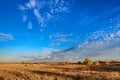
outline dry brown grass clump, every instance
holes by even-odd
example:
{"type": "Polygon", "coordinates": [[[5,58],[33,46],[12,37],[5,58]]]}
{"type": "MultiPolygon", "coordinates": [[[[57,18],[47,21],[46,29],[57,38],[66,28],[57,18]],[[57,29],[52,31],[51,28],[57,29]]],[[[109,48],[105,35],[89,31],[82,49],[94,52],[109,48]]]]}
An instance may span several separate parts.
{"type": "Polygon", "coordinates": [[[96,61],[92,63],[95,65],[96,66],[100,65],[99,61],[96,61]]]}
{"type": "Polygon", "coordinates": [[[107,61],[105,61],[105,65],[109,65],[109,62],[107,61]]]}
{"type": "Polygon", "coordinates": [[[92,65],[93,64],[92,60],[91,60],[88,58],[86,58],[83,63],[86,65],[92,65]]]}
{"type": "Polygon", "coordinates": [[[108,61],[100,61],[98,62],[102,65],[109,65],[110,62],[108,61]]]}

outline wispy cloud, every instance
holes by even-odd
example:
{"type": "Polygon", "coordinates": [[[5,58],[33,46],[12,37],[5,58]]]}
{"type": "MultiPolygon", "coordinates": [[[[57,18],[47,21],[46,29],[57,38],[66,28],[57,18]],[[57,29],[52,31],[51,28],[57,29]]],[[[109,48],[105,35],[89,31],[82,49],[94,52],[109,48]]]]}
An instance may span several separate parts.
{"type": "Polygon", "coordinates": [[[102,12],[95,15],[95,16],[91,14],[90,13],[90,12],[86,10],[87,11],[82,11],[84,12],[80,14],[79,17],[80,21],[79,22],[80,25],[88,25],[93,23],[96,22],[97,25],[97,22],[96,21],[100,21],[99,24],[102,20],[102,22],[106,22],[107,20],[107,23],[114,22],[112,21],[116,19],[113,19],[113,17],[110,16],[114,14],[115,14],[114,18],[117,18],[120,17],[119,15],[120,9],[120,7],[112,8],[109,6],[105,8],[103,12],[102,10],[102,12]]]}
{"type": "Polygon", "coordinates": [[[65,49],[66,50],[55,50],[51,51],[51,54],[49,56],[53,57],[51,58],[55,57],[55,59],[60,60],[60,59],[65,60],[69,60],[67,59],[74,60],[72,59],[78,60],[78,59],[75,58],[78,57],[79,57],[79,60],[82,59],[86,58],[87,57],[91,58],[92,59],[98,59],[96,60],[100,59],[104,60],[119,59],[117,58],[120,53],[120,32],[119,28],[120,29],[118,25],[119,23],[115,25],[113,25],[115,26],[111,28],[111,25],[108,29],[107,27],[107,31],[106,29],[100,30],[93,32],[87,36],[87,37],[82,43],[77,46],[65,49]]]}
{"type": "MultiPolygon", "coordinates": [[[[32,62],[41,61],[75,61],[82,60],[88,57],[94,60],[99,60],[97,59],[102,60],[100,59],[105,60],[118,59],[118,57],[120,53],[120,37],[119,32],[120,32],[117,28],[117,31],[115,26],[113,30],[112,28],[112,32],[110,29],[106,31],[107,30],[102,30],[96,31],[90,34],[89,34],[88,38],[86,38],[84,42],[73,47],[67,48],[63,50],[58,50],[46,48],[41,51],[43,54],[46,53],[48,54],[42,55],[40,54],[39,56],[31,57],[28,56],[29,60],[34,61],[32,62]]],[[[68,34],[58,33],[55,35],[51,35],[50,38],[56,37],[54,38],[60,38],[57,36],[61,36],[61,38],[63,38],[68,37],[74,35],[72,34],[68,34]]],[[[56,44],[52,44],[56,46],[57,44],[59,45],[61,44],[56,42],[56,44]]],[[[60,40],[60,42],[65,41],[67,40],[62,39],[64,40],[60,40]]]]}
{"type": "Polygon", "coordinates": [[[45,61],[43,60],[47,61],[48,57],[49,58],[51,57],[49,56],[51,53],[52,50],[53,49],[44,47],[38,50],[35,49],[34,51],[34,49],[26,52],[25,51],[24,55],[18,56],[20,57],[24,60],[25,59],[32,62],[36,62],[39,61],[37,62],[41,61],[45,61]]]}
{"type": "Polygon", "coordinates": [[[51,43],[50,46],[58,46],[62,43],[55,42],[57,43],[51,43]]]}
{"type": "Polygon", "coordinates": [[[13,40],[13,36],[10,34],[8,34],[0,32],[0,42],[11,40],[13,40]]]}
{"type": "Polygon", "coordinates": [[[23,10],[27,10],[28,9],[24,6],[19,4],[18,6],[20,10],[25,11],[23,10]]]}
{"type": "Polygon", "coordinates": [[[40,26],[44,26],[44,20],[40,13],[38,9],[34,9],[34,14],[36,17],[39,23],[40,24],[42,25],[40,26]]]}
{"type": "Polygon", "coordinates": [[[71,40],[71,38],[73,35],[73,33],[66,34],[59,32],[58,32],[54,34],[49,36],[49,38],[53,40],[53,43],[49,44],[52,46],[58,46],[62,44],[62,43],[69,42],[73,42],[75,40],[71,40]]]}
{"type": "Polygon", "coordinates": [[[32,22],[29,22],[28,25],[28,29],[32,29],[32,22]]]}
{"type": "MultiPolygon", "coordinates": [[[[19,7],[20,10],[24,12],[23,16],[24,15],[27,15],[25,16],[29,17],[29,15],[25,13],[27,12],[31,12],[31,10],[33,15],[34,13],[34,17],[35,16],[37,20],[41,27],[42,26],[46,26],[49,21],[52,20],[57,20],[59,19],[56,19],[60,17],[60,13],[68,13],[70,10],[70,3],[66,0],[47,0],[49,1],[41,0],[29,0],[28,2],[23,5],[20,4],[19,7]]],[[[30,21],[32,21],[31,19],[30,21]]]]}
{"type": "Polygon", "coordinates": [[[56,34],[51,35],[51,37],[55,38],[68,37],[72,36],[73,34],[74,33],[65,34],[61,32],[57,32],[56,34]]]}
{"type": "Polygon", "coordinates": [[[25,22],[27,21],[27,16],[25,15],[22,16],[22,21],[25,22]]]}

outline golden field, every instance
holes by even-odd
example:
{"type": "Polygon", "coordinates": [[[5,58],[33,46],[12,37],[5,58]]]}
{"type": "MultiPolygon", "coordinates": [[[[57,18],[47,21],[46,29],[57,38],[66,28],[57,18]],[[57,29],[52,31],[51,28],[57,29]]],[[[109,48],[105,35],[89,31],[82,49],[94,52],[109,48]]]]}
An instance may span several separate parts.
{"type": "Polygon", "coordinates": [[[73,63],[57,62],[59,63],[52,62],[48,62],[50,63],[12,63],[10,64],[6,63],[6,64],[4,63],[0,64],[0,80],[120,80],[120,65],[118,64],[102,65],[97,65],[99,66],[92,65],[90,66],[81,64],[73,63]]]}

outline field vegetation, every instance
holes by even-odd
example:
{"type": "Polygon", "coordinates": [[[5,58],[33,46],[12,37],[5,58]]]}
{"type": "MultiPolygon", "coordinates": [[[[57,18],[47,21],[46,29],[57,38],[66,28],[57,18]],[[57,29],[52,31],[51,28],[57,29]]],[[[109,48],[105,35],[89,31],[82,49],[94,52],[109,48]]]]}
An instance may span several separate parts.
{"type": "Polygon", "coordinates": [[[120,62],[118,61],[109,61],[111,62],[105,61],[93,61],[87,58],[83,62],[79,61],[77,62],[79,63],[62,62],[49,62],[33,63],[27,63],[23,62],[19,63],[1,63],[0,66],[0,80],[120,80],[120,62]]]}

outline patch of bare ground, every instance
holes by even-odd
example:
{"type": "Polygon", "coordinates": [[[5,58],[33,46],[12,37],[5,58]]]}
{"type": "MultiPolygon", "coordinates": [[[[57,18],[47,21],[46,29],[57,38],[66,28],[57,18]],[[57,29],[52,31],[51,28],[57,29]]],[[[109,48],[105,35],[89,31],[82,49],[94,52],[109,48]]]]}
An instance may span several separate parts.
{"type": "Polygon", "coordinates": [[[96,66],[88,66],[79,64],[67,63],[37,63],[39,64],[35,63],[37,64],[0,64],[0,80],[120,80],[120,67],[118,64],[116,67],[116,65],[96,66]]]}

